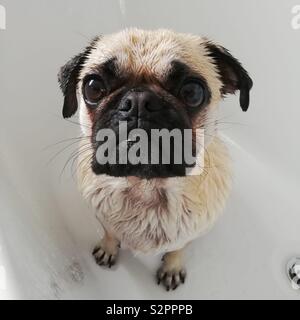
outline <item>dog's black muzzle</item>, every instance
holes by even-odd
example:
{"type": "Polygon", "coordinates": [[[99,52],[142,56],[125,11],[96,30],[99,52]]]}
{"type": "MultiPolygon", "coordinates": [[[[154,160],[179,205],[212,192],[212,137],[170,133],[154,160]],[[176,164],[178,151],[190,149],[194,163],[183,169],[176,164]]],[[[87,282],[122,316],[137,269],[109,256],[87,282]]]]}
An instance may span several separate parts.
{"type": "MultiPolygon", "coordinates": [[[[174,129],[181,132],[183,138],[183,130],[190,128],[189,120],[172,105],[156,94],[152,91],[144,88],[135,88],[126,92],[120,100],[114,111],[110,113],[109,120],[109,125],[106,117],[102,115],[96,122],[94,126],[93,144],[95,149],[95,155],[92,162],[92,168],[95,174],[107,174],[113,176],[135,176],[148,179],[153,178],[162,178],[180,176],[185,176],[187,166],[184,161],[183,150],[184,150],[183,139],[175,142],[175,138],[170,138],[169,149],[164,147],[162,140],[156,139],[155,142],[152,138],[153,131],[166,130],[170,132],[174,129]],[[131,163],[129,159],[125,164],[120,161],[120,155],[126,148],[127,156],[130,152],[129,149],[133,147],[139,140],[142,144],[142,139],[128,139],[128,135],[121,134],[120,123],[125,126],[126,123],[127,134],[130,134],[135,129],[142,129],[147,136],[147,143],[141,146],[147,149],[146,155],[147,159],[147,163],[131,163]],[[107,143],[107,140],[97,141],[97,133],[103,129],[110,129],[115,136],[115,157],[116,163],[109,161],[104,163],[97,153],[97,149],[107,143]],[[175,154],[179,152],[181,152],[182,162],[178,163],[175,154]],[[151,155],[156,152],[156,158],[158,162],[153,163],[151,155]],[[167,150],[170,155],[166,164],[164,155],[167,150]],[[104,124],[102,119],[106,119],[104,124]]],[[[137,150],[137,157],[141,156],[137,150]]]]}

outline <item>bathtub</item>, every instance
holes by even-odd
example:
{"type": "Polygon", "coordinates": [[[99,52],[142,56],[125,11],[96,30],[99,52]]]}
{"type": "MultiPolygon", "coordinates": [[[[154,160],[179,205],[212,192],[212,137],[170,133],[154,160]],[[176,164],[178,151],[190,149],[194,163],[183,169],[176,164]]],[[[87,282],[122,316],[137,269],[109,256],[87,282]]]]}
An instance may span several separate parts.
{"type": "Polygon", "coordinates": [[[299,73],[300,30],[295,23],[295,1],[247,1],[230,0],[223,3],[215,0],[167,1],[89,1],[87,5],[75,1],[0,0],[1,6],[5,8],[6,26],[0,30],[0,90],[1,94],[0,145],[0,299],[266,299],[300,299],[300,293],[287,277],[287,264],[290,259],[300,256],[300,184],[299,73]],[[76,147],[70,139],[80,135],[77,119],[63,120],[61,115],[62,97],[58,87],[56,76],[59,67],[86,45],[89,39],[98,34],[113,32],[128,26],[135,26],[148,29],[160,27],[206,35],[228,47],[240,59],[250,72],[254,82],[249,111],[245,114],[239,109],[237,97],[229,97],[220,104],[219,129],[230,150],[234,165],[234,185],[226,210],[212,231],[189,246],[186,253],[188,274],[186,284],[173,292],[166,292],[155,284],[154,276],[160,256],[137,256],[122,250],[117,270],[103,270],[96,265],[90,252],[99,238],[101,231],[92,211],[81,198],[77,190],[72,159],[68,162],[76,147]]]}

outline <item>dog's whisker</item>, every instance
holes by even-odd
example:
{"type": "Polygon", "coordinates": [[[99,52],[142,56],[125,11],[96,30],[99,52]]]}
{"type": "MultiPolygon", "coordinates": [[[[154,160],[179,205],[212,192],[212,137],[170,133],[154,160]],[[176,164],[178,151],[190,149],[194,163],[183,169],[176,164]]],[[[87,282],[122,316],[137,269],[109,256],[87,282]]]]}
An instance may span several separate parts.
{"type": "Polygon", "coordinates": [[[89,165],[93,158],[93,153],[92,155],[88,155],[79,161],[78,160],[76,170],[79,170],[81,168],[83,174],[85,175],[87,172],[87,171],[91,170],[90,165],[89,165]],[[83,169],[84,168],[86,169],[83,169]]]}
{"type": "Polygon", "coordinates": [[[90,146],[85,150],[80,149],[73,152],[68,159],[65,164],[61,172],[60,177],[61,178],[68,164],[72,161],[74,157],[77,158],[81,153],[85,152],[90,149],[91,150],[92,150],[90,146]]]}
{"type": "Polygon", "coordinates": [[[91,129],[93,128],[89,125],[82,123],[76,122],[72,120],[68,119],[63,119],[70,123],[76,125],[80,126],[81,127],[85,127],[89,129],[91,129]]]}
{"type": "Polygon", "coordinates": [[[80,159],[86,152],[87,154],[86,158],[87,157],[91,157],[92,160],[93,156],[93,150],[94,150],[90,145],[89,147],[83,148],[81,148],[80,153],[79,153],[75,156],[73,158],[71,166],[71,171],[72,175],[78,170],[79,164],[82,160],[80,159]],[[74,166],[76,161],[77,161],[77,165],[75,169],[76,170],[73,170],[74,166]]]}
{"type": "Polygon", "coordinates": [[[57,146],[57,145],[65,143],[70,141],[74,141],[74,140],[78,141],[86,139],[90,139],[92,137],[90,136],[78,136],[80,137],[75,137],[61,140],[53,144],[51,144],[47,146],[41,151],[45,151],[50,148],[57,146]]]}
{"type": "MultiPolygon", "coordinates": [[[[48,166],[48,165],[62,153],[74,145],[78,145],[79,143],[80,142],[76,141],[64,147],[54,154],[55,155],[51,157],[48,161],[46,165],[48,166]]],[[[84,147],[84,145],[88,145],[91,143],[85,143],[87,144],[82,144],[84,147]]]]}

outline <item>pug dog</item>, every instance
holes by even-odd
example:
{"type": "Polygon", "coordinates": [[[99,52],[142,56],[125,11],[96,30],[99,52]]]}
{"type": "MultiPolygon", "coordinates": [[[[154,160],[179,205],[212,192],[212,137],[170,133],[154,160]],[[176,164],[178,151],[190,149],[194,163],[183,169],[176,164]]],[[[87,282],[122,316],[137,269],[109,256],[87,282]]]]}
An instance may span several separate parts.
{"type": "MultiPolygon", "coordinates": [[[[93,255],[97,264],[109,268],[116,263],[121,245],[136,252],[162,254],[162,262],[156,274],[157,283],[162,284],[167,290],[175,289],[185,281],[186,275],[183,251],[187,244],[210,229],[224,208],[231,187],[231,169],[230,160],[226,146],[219,136],[217,128],[217,110],[219,101],[227,95],[239,91],[239,102],[242,110],[247,111],[249,104],[249,93],[252,87],[252,81],[247,72],[238,60],[230,54],[228,50],[206,38],[195,35],[178,33],[168,30],[147,31],[131,28],[114,34],[97,37],[81,52],[64,65],[59,72],[59,82],[64,96],[63,117],[68,118],[74,115],[78,108],[81,128],[84,138],[79,146],[78,167],[78,185],[83,196],[94,209],[98,220],[104,230],[104,235],[93,251],[93,255]],[[121,121],[127,121],[129,132],[137,128],[147,130],[156,129],[203,130],[204,142],[198,146],[203,151],[203,172],[196,175],[187,174],[186,164],[164,164],[159,162],[155,164],[127,163],[101,163],[97,157],[97,151],[104,143],[96,138],[99,131],[107,129],[118,132],[121,121]]],[[[121,141],[114,147],[120,152],[121,141]]],[[[128,138],[127,143],[133,143],[128,138]]]]}

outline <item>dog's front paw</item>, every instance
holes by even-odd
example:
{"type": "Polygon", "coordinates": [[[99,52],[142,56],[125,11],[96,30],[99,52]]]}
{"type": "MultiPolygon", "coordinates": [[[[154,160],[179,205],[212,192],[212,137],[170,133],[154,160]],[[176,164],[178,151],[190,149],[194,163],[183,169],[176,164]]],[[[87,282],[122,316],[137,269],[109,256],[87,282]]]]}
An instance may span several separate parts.
{"type": "Polygon", "coordinates": [[[106,237],[104,237],[98,246],[97,245],[93,251],[93,255],[97,264],[101,266],[107,267],[111,268],[116,262],[118,257],[119,247],[119,243],[115,239],[111,239],[106,237]]]}
{"type": "Polygon", "coordinates": [[[168,292],[170,289],[175,290],[181,283],[182,285],[185,281],[186,275],[186,271],[184,267],[182,266],[181,255],[177,252],[170,252],[172,253],[167,253],[163,258],[163,262],[161,266],[158,270],[156,276],[157,282],[158,284],[162,283],[168,292]]]}
{"type": "Polygon", "coordinates": [[[158,284],[162,283],[168,292],[170,289],[174,290],[181,284],[185,283],[186,273],[185,269],[175,270],[166,270],[162,267],[158,269],[157,274],[157,282],[158,284]]]}

